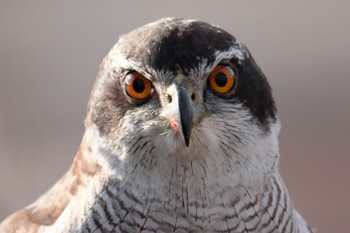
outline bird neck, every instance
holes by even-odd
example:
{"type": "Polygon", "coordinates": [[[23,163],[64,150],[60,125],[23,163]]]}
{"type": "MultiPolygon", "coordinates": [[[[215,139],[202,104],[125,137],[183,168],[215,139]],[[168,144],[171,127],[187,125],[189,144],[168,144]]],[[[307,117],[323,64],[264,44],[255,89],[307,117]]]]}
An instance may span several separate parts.
{"type": "Polygon", "coordinates": [[[206,141],[201,145],[192,145],[188,148],[184,147],[167,147],[166,144],[151,151],[134,154],[130,154],[127,149],[119,145],[117,149],[111,145],[106,143],[104,139],[100,137],[98,131],[93,128],[88,128],[83,141],[87,141],[89,146],[83,149],[85,154],[90,154],[102,171],[105,183],[111,182],[116,186],[122,186],[124,190],[131,191],[139,200],[145,200],[152,195],[165,197],[161,202],[168,202],[170,197],[175,200],[186,195],[203,200],[207,200],[208,204],[213,197],[219,195],[224,190],[238,196],[243,195],[248,190],[253,193],[261,192],[268,180],[278,174],[278,149],[277,134],[274,130],[250,144],[241,145],[240,150],[233,154],[224,153],[215,141],[206,141]]]}

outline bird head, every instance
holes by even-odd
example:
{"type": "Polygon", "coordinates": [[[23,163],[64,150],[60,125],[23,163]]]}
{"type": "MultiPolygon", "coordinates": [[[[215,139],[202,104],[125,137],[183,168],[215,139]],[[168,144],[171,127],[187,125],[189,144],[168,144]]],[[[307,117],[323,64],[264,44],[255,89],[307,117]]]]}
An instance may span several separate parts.
{"type": "Polygon", "coordinates": [[[109,160],[117,164],[125,161],[136,165],[145,164],[151,168],[153,163],[158,163],[170,157],[183,157],[187,162],[196,159],[205,160],[215,155],[221,163],[231,164],[240,161],[243,165],[254,159],[258,161],[269,155],[272,159],[266,163],[275,163],[277,150],[278,120],[275,106],[270,87],[264,75],[255,62],[247,48],[232,35],[220,28],[200,21],[172,18],[166,18],[146,25],[120,37],[101,65],[97,80],[91,95],[86,122],[87,131],[94,131],[94,135],[103,141],[98,145],[108,154],[109,160]]]}

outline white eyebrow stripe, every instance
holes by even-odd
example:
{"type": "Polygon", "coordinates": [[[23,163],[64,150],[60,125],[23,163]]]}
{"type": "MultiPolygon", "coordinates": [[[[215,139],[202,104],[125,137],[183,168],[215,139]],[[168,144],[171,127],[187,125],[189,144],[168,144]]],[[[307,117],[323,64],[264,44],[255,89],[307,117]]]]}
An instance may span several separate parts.
{"type": "Polygon", "coordinates": [[[237,59],[241,62],[247,58],[249,57],[249,55],[247,51],[245,50],[243,45],[238,41],[236,41],[236,44],[229,49],[225,51],[216,51],[215,54],[216,59],[215,60],[215,66],[221,61],[227,59],[233,58],[233,57],[237,59]]]}
{"type": "MultiPolygon", "coordinates": [[[[119,67],[122,69],[131,69],[140,72],[152,81],[160,82],[165,82],[170,81],[173,76],[174,76],[174,72],[164,69],[157,70],[149,66],[144,64],[140,61],[132,59],[127,59],[123,54],[118,48],[113,48],[110,53],[109,56],[115,66],[119,67]]],[[[207,58],[198,58],[199,64],[188,71],[190,77],[199,81],[203,77],[209,74],[215,66],[216,67],[221,61],[236,58],[238,62],[241,62],[248,57],[249,57],[249,53],[245,50],[243,45],[237,40],[234,45],[225,51],[216,51],[214,55],[215,55],[215,61],[209,65],[207,58]]]]}

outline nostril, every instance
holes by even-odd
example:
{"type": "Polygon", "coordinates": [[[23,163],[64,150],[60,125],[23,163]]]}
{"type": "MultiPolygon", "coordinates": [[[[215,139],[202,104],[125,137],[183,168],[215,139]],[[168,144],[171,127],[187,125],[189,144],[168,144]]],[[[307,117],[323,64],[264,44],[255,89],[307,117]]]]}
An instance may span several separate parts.
{"type": "Polygon", "coordinates": [[[196,97],[195,95],[194,92],[191,96],[191,98],[194,102],[196,97]]]}
{"type": "Polygon", "coordinates": [[[171,103],[172,101],[172,96],[171,95],[167,95],[167,99],[168,103],[171,103]]]}

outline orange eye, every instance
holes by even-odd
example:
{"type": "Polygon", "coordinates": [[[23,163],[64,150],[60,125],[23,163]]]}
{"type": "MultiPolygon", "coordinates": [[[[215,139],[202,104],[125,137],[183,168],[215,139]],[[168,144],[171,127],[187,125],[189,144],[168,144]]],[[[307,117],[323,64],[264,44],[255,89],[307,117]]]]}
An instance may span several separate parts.
{"type": "Polygon", "coordinates": [[[210,86],[213,91],[219,94],[225,94],[231,91],[234,86],[236,79],[235,73],[233,69],[230,66],[226,65],[218,65],[211,73],[208,81],[210,86]]]}
{"type": "Polygon", "coordinates": [[[125,85],[124,87],[127,94],[132,98],[138,100],[145,100],[149,98],[151,94],[152,88],[151,82],[138,72],[129,72],[125,77],[124,81],[125,85]]]}

